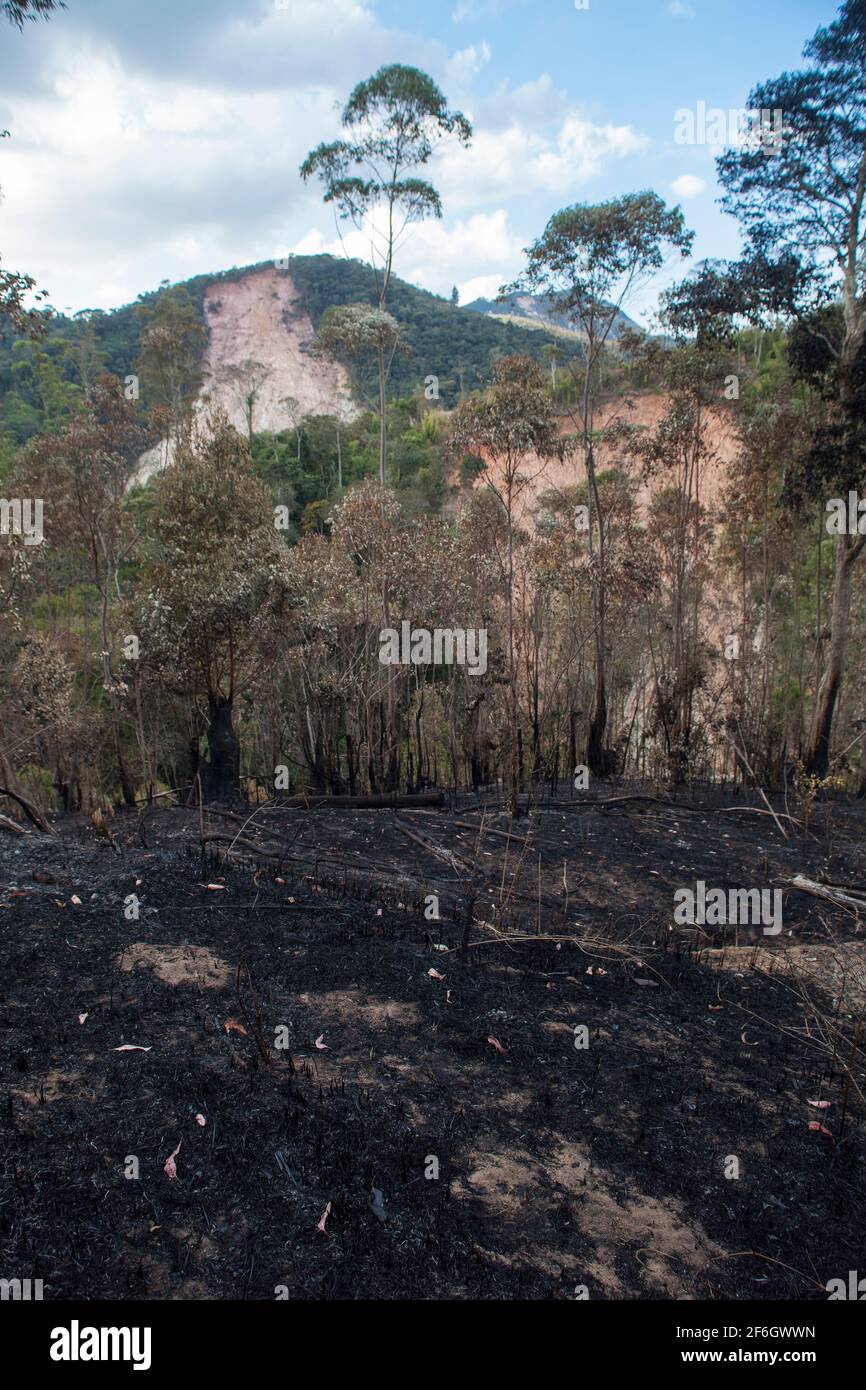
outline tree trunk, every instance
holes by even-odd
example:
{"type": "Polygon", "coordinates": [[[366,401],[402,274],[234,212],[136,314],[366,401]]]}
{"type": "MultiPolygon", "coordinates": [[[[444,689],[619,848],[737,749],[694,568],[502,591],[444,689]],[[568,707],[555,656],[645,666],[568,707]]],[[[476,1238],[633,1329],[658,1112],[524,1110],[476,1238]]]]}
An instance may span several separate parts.
{"type": "MultiPolygon", "coordinates": [[[[834,714],[843,679],[849,624],[853,565],[866,544],[866,536],[843,533],[836,536],[834,582],[831,615],[831,636],[827,661],[817,696],[817,712],[806,764],[808,772],[821,777],[826,777],[830,764],[830,751],[834,714]]],[[[853,378],[854,364],[863,340],[863,321],[855,322],[850,307],[852,297],[849,291],[845,301],[846,335],[840,362],[840,403],[845,424],[845,439],[843,476],[853,476],[860,471],[860,438],[857,426],[858,394],[853,378]]]]}
{"type": "Polygon", "coordinates": [[[209,697],[208,751],[210,755],[205,769],[204,786],[205,797],[210,800],[232,802],[237,794],[240,772],[240,746],[232,721],[232,699],[221,696],[209,697]]]}
{"type": "Polygon", "coordinates": [[[378,389],[379,411],[379,466],[380,484],[384,489],[386,478],[386,422],[384,349],[380,347],[378,351],[378,389]]]}
{"type": "Polygon", "coordinates": [[[862,548],[862,540],[845,534],[836,536],[834,585],[831,612],[831,635],[827,660],[817,699],[817,715],[807,758],[807,772],[825,778],[830,765],[830,748],[834,715],[843,677],[849,625],[853,564],[862,548]]]}

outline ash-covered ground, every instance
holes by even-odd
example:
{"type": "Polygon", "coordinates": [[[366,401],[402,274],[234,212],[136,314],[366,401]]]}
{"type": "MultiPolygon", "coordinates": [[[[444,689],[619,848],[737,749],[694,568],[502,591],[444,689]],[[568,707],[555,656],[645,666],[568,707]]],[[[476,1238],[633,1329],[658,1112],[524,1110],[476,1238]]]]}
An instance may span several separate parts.
{"type": "Polygon", "coordinates": [[[468,799],[459,810],[287,810],[268,805],[227,814],[174,807],[109,820],[111,842],[82,817],[55,820],[54,835],[0,836],[0,1073],[3,1082],[0,1187],[0,1277],[42,1278],[46,1299],[574,1299],[826,1299],[826,1281],[866,1267],[863,1037],[865,909],[831,903],[791,886],[796,874],[856,889],[866,886],[866,806],[819,805],[808,827],[759,813],[760,799],[698,798],[678,804],[614,793],[609,802],[550,806],[512,823],[468,799]],[[780,935],[674,924],[674,891],[702,879],[708,886],[780,889],[785,921],[780,935]]]}

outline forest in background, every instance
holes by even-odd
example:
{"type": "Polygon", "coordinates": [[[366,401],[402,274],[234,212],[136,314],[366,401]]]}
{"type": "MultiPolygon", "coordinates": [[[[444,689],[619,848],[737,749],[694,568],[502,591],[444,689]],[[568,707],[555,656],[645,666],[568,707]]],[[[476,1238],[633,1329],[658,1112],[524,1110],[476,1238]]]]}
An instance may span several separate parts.
{"type": "MultiPolygon", "coordinates": [[[[10,533],[0,537],[0,675],[2,784],[44,810],[131,804],[172,788],[220,799],[303,790],[349,794],[502,783],[513,800],[546,784],[621,774],[673,785],[721,777],[789,789],[807,801],[829,786],[866,793],[862,555],[866,522],[828,529],[828,502],[866,491],[866,390],[863,202],[866,165],[866,27],[861,6],[851,3],[807,45],[808,82],[788,74],[756,87],[750,107],[785,111],[785,142],[768,150],[759,132],[718,159],[727,208],[741,223],[746,247],[737,265],[703,264],[661,298],[659,334],[610,333],[636,286],[694,243],[681,212],[648,192],[555,212],[530,249],[516,289],[557,296],[582,343],[486,318],[403,284],[392,274],[396,240],[385,233],[372,264],[295,256],[290,266],[317,335],[312,349],[346,363],[364,411],[351,425],[321,415],[244,438],[223,419],[196,414],[204,346],[203,295],[212,275],[161,290],[120,311],[66,319],[23,308],[27,277],[4,275],[5,332],[0,347],[0,473],[4,499],[44,498],[44,543],[10,533]],[[490,658],[482,675],[456,665],[382,666],[379,634],[406,621],[427,629],[485,630],[490,658]],[[141,453],[161,437],[174,441],[173,463],[144,487],[131,485],[141,453]],[[654,427],[630,423],[629,397],[653,392],[664,406],[654,427]],[[716,490],[718,419],[734,430],[737,454],[716,490]],[[545,488],[545,468],[566,463],[573,482],[545,488]],[[430,372],[440,378],[438,399],[423,389],[430,372]]],[[[435,188],[418,177],[438,136],[469,141],[472,127],[422,72],[392,65],[353,90],[344,112],[346,139],[313,150],[302,168],[344,218],[361,225],[382,202],[411,222],[441,213],[435,188]],[[393,160],[378,181],[357,178],[370,126],[393,160]]]]}

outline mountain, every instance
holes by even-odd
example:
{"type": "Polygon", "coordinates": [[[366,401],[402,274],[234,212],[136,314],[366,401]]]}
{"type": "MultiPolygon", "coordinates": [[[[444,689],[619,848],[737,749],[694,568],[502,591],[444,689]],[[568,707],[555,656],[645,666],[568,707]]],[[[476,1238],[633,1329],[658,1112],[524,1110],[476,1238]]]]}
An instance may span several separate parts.
{"type": "MultiPolygon", "coordinates": [[[[321,317],[330,305],[377,301],[372,270],[364,262],[324,255],[289,257],[286,263],[267,262],[194,277],[182,283],[207,331],[202,364],[205,376],[200,405],[219,404],[240,428],[246,428],[242,405],[245,373],[259,367],[254,426],[257,431],[279,431],[289,426],[286,397],[293,398],[302,414],[331,414],[352,419],[373,397],[374,364],[356,373],[310,352],[321,317]]],[[[0,458],[52,423],[45,407],[45,371],[50,367],[53,391],[80,398],[82,343],[86,333],[106,369],[123,379],[136,373],[143,322],[140,307],[150,307],[169,286],[165,284],[114,311],[87,311],[74,317],[53,312],[47,337],[36,345],[8,328],[0,329],[0,458]]],[[[387,308],[401,325],[410,353],[393,359],[388,388],[392,397],[406,396],[435,377],[442,406],[452,407],[463,392],[476,388],[489,374],[491,361],[504,354],[523,353],[541,360],[544,343],[555,341],[552,331],[475,312],[395,278],[391,282],[387,308]]],[[[570,352],[580,355],[576,340],[570,352]]],[[[158,451],[147,462],[154,467],[158,451]]]]}
{"type": "MultiPolygon", "coordinates": [[[[466,309],[501,321],[541,330],[579,340],[585,336],[557,306],[556,300],[550,296],[515,293],[498,300],[479,298],[466,305],[466,309]]],[[[618,309],[611,328],[609,338],[616,340],[627,330],[640,331],[639,326],[622,311],[618,309]]]]}

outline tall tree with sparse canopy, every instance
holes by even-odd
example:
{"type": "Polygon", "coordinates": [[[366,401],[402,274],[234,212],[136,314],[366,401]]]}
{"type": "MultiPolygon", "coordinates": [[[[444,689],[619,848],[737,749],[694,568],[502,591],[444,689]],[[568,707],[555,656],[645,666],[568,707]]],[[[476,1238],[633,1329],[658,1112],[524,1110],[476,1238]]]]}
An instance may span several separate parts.
{"type": "MultiPolygon", "coordinates": [[[[393,63],[353,89],[341,117],[347,138],[316,146],[302,163],[300,173],[305,182],[315,176],[323,182],[325,203],[332,203],[340,216],[368,236],[379,310],[385,308],[395,255],[411,224],[442,215],[441,199],[435,187],[414,172],[428,163],[438,143],[452,134],[465,146],[472,136],[471,124],[462,113],[448,109],[445,96],[429,76],[417,69],[393,63]]],[[[384,485],[386,461],[385,386],[390,359],[385,345],[378,347],[380,454],[380,480],[384,485]]]]}
{"type": "MultiPolygon", "coordinates": [[[[721,205],[741,221],[755,254],[767,258],[796,256],[810,273],[799,280],[800,291],[791,306],[795,315],[818,334],[821,330],[812,313],[832,300],[841,300],[842,330],[835,338],[820,334],[833,362],[839,422],[819,440],[813,453],[813,482],[826,489],[862,486],[866,480],[866,419],[857,367],[866,335],[866,53],[866,5],[863,0],[846,0],[832,25],[819,29],[803,49],[810,66],[763,82],[749,95],[750,108],[783,112],[782,137],[767,148],[750,143],[725,151],[716,164],[725,195],[721,205]]],[[[836,537],[830,646],[817,695],[817,709],[807,757],[810,772],[827,775],[834,715],[843,679],[848,634],[853,566],[866,545],[866,536],[841,534],[836,537]]]]}
{"type": "Polygon", "coordinates": [[[501,297],[525,289],[548,296],[559,312],[565,315],[586,340],[583,358],[567,363],[578,383],[578,404],[573,411],[588,481],[590,549],[596,559],[592,572],[595,655],[595,689],[586,747],[586,763],[595,776],[609,771],[605,742],[608,715],[606,641],[605,521],[597,480],[594,418],[599,382],[599,368],[618,314],[636,287],[660,269],[669,250],[688,256],[695,235],[686,229],[681,209],[668,210],[662,199],[652,192],[640,192],[596,205],[578,204],[553,214],[542,236],[527,250],[527,268],[517,282],[500,290],[501,297]]]}

